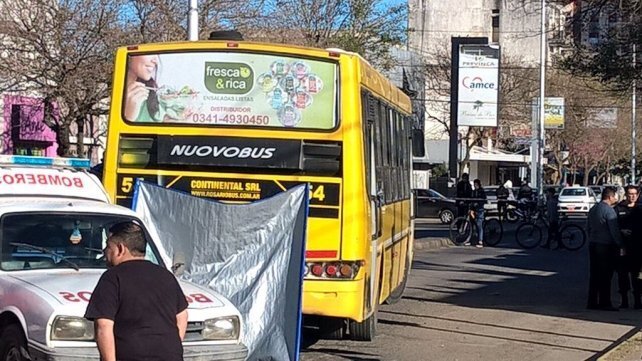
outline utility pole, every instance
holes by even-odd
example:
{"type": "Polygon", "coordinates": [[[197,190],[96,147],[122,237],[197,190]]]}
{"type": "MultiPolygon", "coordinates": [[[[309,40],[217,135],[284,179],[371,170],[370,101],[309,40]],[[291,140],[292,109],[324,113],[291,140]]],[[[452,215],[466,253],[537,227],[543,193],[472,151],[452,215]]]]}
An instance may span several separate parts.
{"type": "MultiPolygon", "coordinates": [[[[545,145],[545,92],[547,51],[546,32],[546,0],[541,0],[541,25],[540,58],[540,84],[539,107],[538,147],[537,164],[537,186],[539,196],[543,195],[543,187],[544,169],[543,165],[545,145]]],[[[531,171],[534,171],[533,166],[531,171]]]]}
{"type": "MultiPolygon", "coordinates": [[[[632,118],[631,141],[631,184],[636,184],[636,79],[634,74],[632,86],[632,118]]],[[[632,61],[632,65],[635,70],[636,64],[636,44],[633,44],[632,61]]]]}
{"type": "Polygon", "coordinates": [[[198,23],[198,0],[189,0],[188,28],[188,41],[198,41],[199,28],[198,23]]]}

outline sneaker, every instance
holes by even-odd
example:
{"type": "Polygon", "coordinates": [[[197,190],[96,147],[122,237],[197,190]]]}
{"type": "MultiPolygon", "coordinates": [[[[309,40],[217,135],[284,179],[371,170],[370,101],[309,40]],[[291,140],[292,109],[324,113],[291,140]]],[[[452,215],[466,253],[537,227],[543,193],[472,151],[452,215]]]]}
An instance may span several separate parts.
{"type": "Polygon", "coordinates": [[[469,246],[472,244],[468,241],[465,242],[461,245],[465,246],[469,246]]]}
{"type": "Polygon", "coordinates": [[[483,244],[479,243],[475,245],[477,246],[475,247],[479,248],[483,248],[483,244]]]}

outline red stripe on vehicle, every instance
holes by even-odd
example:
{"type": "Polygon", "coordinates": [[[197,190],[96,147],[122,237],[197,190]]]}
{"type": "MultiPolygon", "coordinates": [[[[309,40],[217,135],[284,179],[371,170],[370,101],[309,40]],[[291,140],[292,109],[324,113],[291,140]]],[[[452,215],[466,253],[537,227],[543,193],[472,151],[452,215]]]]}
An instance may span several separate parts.
{"type": "Polygon", "coordinates": [[[306,251],[306,258],[336,258],[337,254],[337,250],[316,250],[312,251],[306,251]]]}

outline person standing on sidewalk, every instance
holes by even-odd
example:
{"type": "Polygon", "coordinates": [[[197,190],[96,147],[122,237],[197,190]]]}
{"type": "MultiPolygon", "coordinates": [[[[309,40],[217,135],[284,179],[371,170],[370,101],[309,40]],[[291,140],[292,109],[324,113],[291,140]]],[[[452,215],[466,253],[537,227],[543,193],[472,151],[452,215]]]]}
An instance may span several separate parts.
{"type": "Polygon", "coordinates": [[[484,204],[485,204],[487,198],[485,192],[479,179],[474,179],[474,189],[472,193],[472,197],[473,199],[472,203],[471,208],[475,213],[475,219],[477,227],[478,235],[478,241],[475,247],[482,248],[483,246],[483,234],[484,236],[483,224],[485,216],[484,204]]]}
{"type": "Polygon", "coordinates": [[[638,279],[640,268],[638,260],[640,256],[639,247],[640,240],[633,237],[633,231],[636,220],[635,218],[638,211],[638,207],[637,202],[639,194],[638,188],[632,185],[628,185],[625,189],[625,199],[616,206],[616,211],[618,215],[618,223],[622,236],[624,247],[624,254],[617,258],[618,290],[621,296],[621,303],[620,308],[629,308],[628,292],[632,286],[634,301],[634,308],[638,309],[642,308],[642,294],[641,283],[638,279]]]}
{"type": "Polygon", "coordinates": [[[467,173],[463,173],[460,180],[457,184],[456,195],[457,201],[458,217],[466,216],[469,209],[469,201],[465,200],[472,197],[472,193],[473,191],[469,180],[469,176],[467,173]]]}
{"type": "Polygon", "coordinates": [[[614,188],[605,188],[602,193],[601,202],[592,207],[589,212],[586,226],[589,243],[589,256],[590,260],[587,308],[614,311],[619,310],[612,306],[610,295],[611,289],[611,281],[614,271],[614,263],[618,253],[622,252],[623,244],[618,223],[617,215],[613,207],[617,202],[617,196],[614,188]]]}
{"type": "Polygon", "coordinates": [[[507,188],[502,184],[500,184],[496,191],[498,214],[498,215],[500,222],[503,221],[504,215],[506,211],[507,205],[507,201],[509,197],[509,192],[507,188]]]}

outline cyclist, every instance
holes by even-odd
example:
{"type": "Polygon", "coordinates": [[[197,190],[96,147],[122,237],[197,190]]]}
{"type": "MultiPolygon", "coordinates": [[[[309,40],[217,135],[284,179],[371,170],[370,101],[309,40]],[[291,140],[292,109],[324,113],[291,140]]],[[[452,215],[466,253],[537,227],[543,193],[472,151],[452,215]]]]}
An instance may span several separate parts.
{"type": "Polygon", "coordinates": [[[484,206],[487,198],[484,190],[479,179],[474,179],[474,189],[472,195],[473,200],[471,204],[471,211],[475,213],[475,220],[477,225],[478,235],[478,241],[476,245],[477,248],[483,248],[483,238],[484,206]]]}
{"type": "Polygon", "coordinates": [[[507,205],[507,201],[509,197],[509,190],[502,184],[500,184],[496,191],[498,214],[500,222],[503,220],[504,213],[506,212],[507,205]]]}
{"type": "Polygon", "coordinates": [[[524,179],[520,188],[518,191],[518,197],[517,195],[518,204],[521,208],[529,213],[533,211],[535,205],[533,201],[533,191],[526,180],[524,179]]]}
{"type": "Polygon", "coordinates": [[[460,180],[457,185],[456,194],[457,201],[458,217],[465,216],[468,210],[468,202],[462,199],[471,198],[473,191],[469,180],[469,176],[467,173],[463,173],[460,180]]]}
{"type": "Polygon", "coordinates": [[[546,191],[546,218],[549,224],[548,229],[548,233],[546,243],[541,247],[547,248],[551,248],[552,244],[552,241],[554,238],[557,244],[555,249],[560,249],[559,234],[559,221],[558,202],[558,198],[555,194],[555,188],[548,188],[546,191]]]}

